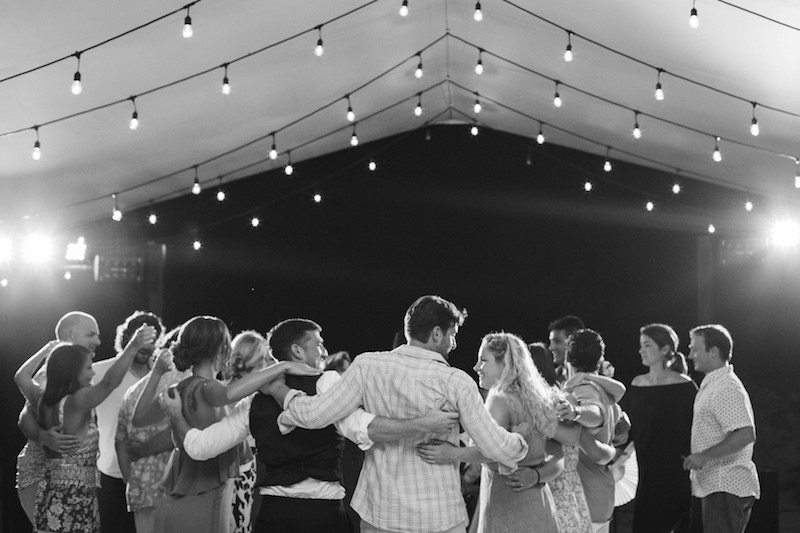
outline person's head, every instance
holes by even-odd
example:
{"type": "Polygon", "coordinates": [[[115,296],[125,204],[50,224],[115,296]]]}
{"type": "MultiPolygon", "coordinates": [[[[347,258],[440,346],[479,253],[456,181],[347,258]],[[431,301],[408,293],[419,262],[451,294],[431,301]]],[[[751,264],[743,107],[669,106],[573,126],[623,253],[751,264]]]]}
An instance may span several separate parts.
{"type": "Polygon", "coordinates": [[[567,340],[566,360],[575,371],[580,372],[594,373],[598,371],[599,366],[605,352],[605,345],[603,340],[599,333],[590,329],[579,329],[571,334],[567,340]]]}
{"type": "MultiPolygon", "coordinates": [[[[127,345],[133,335],[140,326],[145,325],[154,327],[156,331],[156,339],[160,338],[164,331],[164,326],[159,317],[152,313],[143,311],[136,311],[117,327],[114,347],[117,353],[121,353],[127,345]]],[[[146,363],[155,350],[155,344],[149,344],[141,347],[135,357],[136,363],[146,363]]]]}
{"type": "Polygon", "coordinates": [[[428,295],[417,299],[407,310],[404,321],[406,338],[409,343],[415,343],[427,349],[439,353],[446,358],[450,352],[456,348],[456,336],[459,328],[467,317],[467,313],[465,309],[460,310],[452,303],[438,296],[428,295]]]}
{"type": "Polygon", "coordinates": [[[61,317],[55,328],[56,340],[67,342],[83,347],[93,353],[101,343],[99,336],[99,327],[94,317],[86,313],[78,311],[74,311],[68,313],[61,317]]]}
{"type": "Polygon", "coordinates": [[[302,362],[315,368],[319,367],[321,361],[328,355],[324,345],[324,340],[321,336],[322,327],[311,320],[295,318],[282,321],[271,328],[267,336],[271,354],[277,361],[293,361],[302,362]]]}
{"type": "Polygon", "coordinates": [[[324,362],[324,371],[332,370],[341,374],[346,371],[352,361],[348,351],[339,351],[327,357],[324,362]]]}
{"type": "Polygon", "coordinates": [[[640,330],[640,355],[645,366],[650,367],[657,365],[684,374],[688,370],[684,356],[678,351],[679,339],[673,328],[665,324],[655,323],[643,326],[640,330]]]}
{"type": "Polygon", "coordinates": [[[717,369],[729,363],[732,357],[733,342],[730,334],[724,326],[716,324],[697,326],[690,331],[691,340],[689,347],[690,351],[689,358],[693,361],[695,370],[699,372],[707,373],[717,369]]]}
{"type": "Polygon", "coordinates": [[[490,390],[490,394],[511,395],[518,395],[523,403],[523,409],[531,418],[535,426],[541,429],[550,421],[555,420],[551,413],[555,403],[553,389],[544,379],[536,368],[527,346],[521,338],[509,333],[502,332],[488,334],[483,338],[479,349],[477,362],[474,368],[479,377],[481,387],[490,390]]]}
{"type": "Polygon", "coordinates": [[[557,381],[553,361],[553,355],[544,343],[540,342],[536,342],[528,345],[532,360],[537,369],[545,380],[550,386],[555,385],[557,381]]]}
{"type": "Polygon", "coordinates": [[[232,342],[232,349],[229,362],[230,370],[230,375],[234,381],[254,371],[268,366],[267,360],[273,360],[269,353],[269,346],[266,339],[260,334],[255,331],[249,330],[240,333],[235,336],[232,342]]]}
{"type": "Polygon", "coordinates": [[[549,348],[553,355],[554,363],[558,366],[562,365],[565,360],[567,345],[567,340],[570,335],[576,331],[584,328],[584,323],[579,317],[572,315],[567,315],[551,322],[548,327],[549,335],[549,348]]]}
{"type": "Polygon", "coordinates": [[[87,348],[74,344],[63,343],[58,345],[50,354],[47,365],[47,383],[42,400],[42,404],[50,406],[54,405],[64,397],[74,393],[80,389],[91,385],[91,380],[94,375],[92,367],[92,352],[87,348]]]}
{"type": "Polygon", "coordinates": [[[189,320],[181,326],[177,341],[172,347],[173,361],[177,370],[184,371],[197,365],[208,363],[212,364],[212,370],[219,371],[223,369],[230,355],[231,349],[231,338],[227,325],[219,318],[208,316],[198,316],[189,320]]]}

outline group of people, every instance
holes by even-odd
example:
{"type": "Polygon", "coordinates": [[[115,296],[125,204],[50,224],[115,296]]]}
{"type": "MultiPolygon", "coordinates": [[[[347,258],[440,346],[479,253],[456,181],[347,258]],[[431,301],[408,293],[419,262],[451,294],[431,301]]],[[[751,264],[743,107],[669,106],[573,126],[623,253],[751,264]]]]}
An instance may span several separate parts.
{"type": "Polygon", "coordinates": [[[689,355],[696,371],[706,374],[699,389],[691,379],[674,329],[662,323],[640,328],[640,356],[648,372],[635,378],[629,390],[611,377],[602,336],[571,315],[549,324],[549,345],[526,342],[511,333],[489,333],[482,339],[474,368],[484,394],[468,374],[447,364],[467,312],[437,296],[423,296],[410,305],[404,318],[405,343],[388,352],[365,352],[351,361],[345,352],[328,358],[320,325],[308,319],[288,319],[274,325],[265,336],[250,330],[232,337],[222,319],[198,315],[168,333],[153,313],[135,312],[117,329],[115,358],[92,362],[100,341],[98,323],[87,313],[69,312],[56,325],[56,337],[19,367],[14,379],[26,400],[18,425],[29,440],[18,459],[19,500],[38,532],[248,532],[349,533],[359,526],[361,532],[517,532],[588,533],[608,530],[614,507],[614,468],[635,445],[640,475],[634,510],[634,532],[686,531],[692,494],[701,499],[704,531],[743,531],[760,488],[752,457],[755,429],[750,399],[730,364],[733,343],[727,329],[715,324],[692,329],[689,355]],[[345,437],[364,451],[364,462],[350,503],[361,524],[353,524],[347,511],[341,461],[345,437]],[[462,473],[475,472],[467,465],[480,465],[480,502],[470,518],[462,494],[462,473]],[[627,394],[626,414],[618,402],[627,394]]]}

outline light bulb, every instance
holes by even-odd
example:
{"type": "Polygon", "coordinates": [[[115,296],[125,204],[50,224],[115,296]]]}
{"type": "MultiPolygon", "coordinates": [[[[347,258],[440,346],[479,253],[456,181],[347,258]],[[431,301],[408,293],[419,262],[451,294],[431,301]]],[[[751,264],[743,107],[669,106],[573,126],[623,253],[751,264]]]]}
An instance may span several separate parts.
{"type": "Polygon", "coordinates": [[[642,132],[638,124],[638,122],[636,122],[632,133],[634,138],[639,140],[642,136],[642,132]]]}
{"type": "Polygon", "coordinates": [[[269,152],[269,158],[272,160],[276,160],[278,156],[278,153],[276,149],[276,145],[273,141],[273,143],[269,152]]]}
{"type": "Polygon", "coordinates": [[[470,130],[470,132],[472,136],[476,136],[479,134],[479,130],[477,126],[475,125],[473,125],[470,130]]]}
{"type": "Polygon", "coordinates": [[[129,129],[133,130],[137,130],[139,126],[138,113],[137,111],[133,111],[131,118],[129,122],[129,129]]]}
{"type": "Polygon", "coordinates": [[[368,167],[370,171],[375,171],[377,167],[377,165],[375,161],[374,160],[370,160],[368,164],[368,167]]]}
{"type": "Polygon", "coordinates": [[[800,174],[799,174],[795,176],[795,182],[794,180],[795,187],[796,189],[800,189],[800,174]]]}
{"type": "Polygon", "coordinates": [[[476,22],[479,22],[483,20],[483,16],[480,2],[477,2],[475,6],[473,17],[476,22]]]}
{"type": "Polygon", "coordinates": [[[421,104],[418,103],[414,109],[414,115],[418,117],[422,115],[423,110],[421,104]]]}
{"type": "Polygon", "coordinates": [[[0,279],[0,287],[2,287],[4,288],[8,286],[8,280],[7,278],[4,278],[0,279]]]}
{"type": "Polygon", "coordinates": [[[540,129],[538,133],[536,138],[536,142],[540,145],[544,144],[545,140],[545,137],[542,130],[540,129]]]}
{"type": "Polygon", "coordinates": [[[293,167],[291,163],[287,163],[287,164],[284,169],[285,174],[288,176],[292,175],[293,173],[293,167]]]}
{"type": "Polygon", "coordinates": [[[354,147],[358,145],[359,143],[358,137],[357,136],[355,132],[354,132],[351,137],[350,141],[350,145],[354,147]]]}
{"type": "Polygon", "coordinates": [[[754,206],[754,205],[751,200],[750,202],[749,200],[744,203],[745,210],[749,212],[753,210],[754,206]]]}
{"type": "Polygon", "coordinates": [[[322,201],[322,197],[321,194],[317,193],[313,195],[313,200],[315,203],[319,203],[322,201]]]}
{"type": "Polygon", "coordinates": [[[697,29],[699,26],[699,21],[697,9],[693,7],[690,12],[689,22],[689,26],[694,29],[697,29]]]}
{"type": "Polygon", "coordinates": [[[709,224],[707,229],[709,234],[714,234],[716,231],[714,224],[709,224]]]}
{"type": "Polygon", "coordinates": [[[196,177],[191,190],[191,193],[195,195],[199,195],[201,192],[201,186],[197,178],[196,177]]]}
{"type": "Polygon", "coordinates": [[[408,0],[403,0],[400,8],[399,9],[399,14],[402,18],[407,16],[409,12],[408,5],[408,0]]]}
{"type": "Polygon", "coordinates": [[[82,93],[81,75],[79,71],[76,71],[74,77],[71,87],[71,91],[73,95],[78,95],[82,93]]]}
{"type": "Polygon", "coordinates": [[[64,279],[68,281],[72,279],[72,276],[71,271],[67,270],[64,274],[64,279]]]}
{"type": "Polygon", "coordinates": [[[221,91],[223,95],[229,95],[231,91],[231,87],[229,83],[229,80],[227,76],[224,76],[222,84],[221,91]]]}
{"type": "Polygon", "coordinates": [[[610,160],[606,159],[603,166],[603,170],[606,172],[611,172],[612,168],[612,164],[611,164],[610,160]]]}
{"type": "Polygon", "coordinates": [[[590,181],[586,181],[584,184],[584,189],[586,192],[590,192],[593,188],[593,186],[591,182],[590,181]]]}
{"type": "Polygon", "coordinates": [[[718,137],[716,143],[715,141],[715,146],[714,151],[712,155],[712,159],[716,162],[720,162],[722,161],[722,157],[721,152],[718,145],[719,138],[718,137]]]}
{"type": "Polygon", "coordinates": [[[654,94],[657,101],[663,101],[664,99],[664,92],[662,88],[661,82],[657,82],[655,92],[654,94]]]}
{"type": "Polygon", "coordinates": [[[226,193],[221,189],[217,191],[216,197],[217,201],[222,202],[226,199],[226,193]]]}
{"type": "Polygon", "coordinates": [[[112,212],[112,220],[116,221],[117,222],[121,221],[123,214],[122,216],[122,211],[118,208],[115,207],[112,212]]]}
{"type": "Polygon", "coordinates": [[[553,103],[553,104],[556,108],[560,108],[562,105],[562,100],[558,92],[556,92],[554,96],[553,103]]]}
{"type": "Polygon", "coordinates": [[[148,217],[148,221],[151,225],[155,225],[157,222],[157,215],[153,212],[152,211],[148,217]]]}
{"type": "Polygon", "coordinates": [[[750,132],[751,136],[757,136],[760,134],[760,130],[759,125],[757,120],[754,116],[751,121],[750,132]]]}
{"type": "Polygon", "coordinates": [[[473,109],[475,113],[480,113],[482,110],[482,106],[479,100],[477,98],[474,104],[473,109]]]}
{"type": "Polygon", "coordinates": [[[483,74],[484,70],[483,63],[482,65],[482,60],[479,58],[476,64],[474,69],[475,73],[479,75],[483,74]]]}
{"type": "Polygon", "coordinates": [[[36,140],[32,151],[31,154],[32,159],[37,161],[41,159],[41,152],[40,141],[36,140]]]}
{"type": "Polygon", "coordinates": [[[649,212],[653,211],[654,207],[654,203],[652,201],[648,201],[645,206],[646,210],[649,212]]]}
{"type": "Polygon", "coordinates": [[[184,20],[184,26],[182,30],[182,34],[183,38],[187,39],[192,37],[193,35],[192,21],[187,9],[187,15],[184,20]]]}
{"type": "Polygon", "coordinates": [[[350,122],[354,122],[356,118],[355,114],[351,106],[349,104],[347,110],[346,115],[346,119],[350,122]]]}
{"type": "Polygon", "coordinates": [[[673,184],[672,189],[673,194],[679,194],[681,191],[681,187],[678,183],[674,183],[676,184],[673,184]]]}
{"type": "Polygon", "coordinates": [[[255,228],[259,226],[260,224],[260,219],[257,217],[252,217],[251,221],[250,222],[252,227],[255,228]]]}
{"type": "Polygon", "coordinates": [[[194,250],[197,251],[201,249],[202,245],[202,243],[198,240],[194,240],[192,245],[194,250]]]}
{"type": "Polygon", "coordinates": [[[314,50],[314,53],[317,57],[321,57],[324,53],[323,43],[321,38],[318,40],[314,50]]]}
{"type": "Polygon", "coordinates": [[[530,150],[526,155],[526,160],[525,162],[526,166],[531,166],[532,164],[532,160],[530,150]]]}
{"type": "Polygon", "coordinates": [[[565,50],[563,57],[565,62],[572,62],[573,60],[573,56],[572,45],[568,43],[565,50]]]}
{"type": "Polygon", "coordinates": [[[421,79],[422,78],[424,74],[421,60],[420,60],[414,74],[417,79],[421,79]]]}

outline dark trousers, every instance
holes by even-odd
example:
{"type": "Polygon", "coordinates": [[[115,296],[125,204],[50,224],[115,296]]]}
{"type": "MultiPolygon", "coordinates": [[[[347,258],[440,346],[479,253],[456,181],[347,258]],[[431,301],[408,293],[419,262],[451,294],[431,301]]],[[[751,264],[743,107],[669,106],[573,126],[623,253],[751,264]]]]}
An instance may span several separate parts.
{"type": "Polygon", "coordinates": [[[352,533],[353,526],[341,500],[322,500],[268,496],[262,496],[262,504],[253,531],[257,533],[352,533]]]}
{"type": "Polygon", "coordinates": [[[135,526],[134,517],[132,513],[128,512],[125,495],[125,484],[123,480],[106,475],[100,472],[100,486],[97,491],[101,528],[101,533],[136,533],[135,526]]]}
{"type": "Polygon", "coordinates": [[[747,497],[740,497],[724,492],[716,492],[702,498],[702,520],[704,533],[743,533],[748,523],[755,499],[753,496],[747,497]]]}

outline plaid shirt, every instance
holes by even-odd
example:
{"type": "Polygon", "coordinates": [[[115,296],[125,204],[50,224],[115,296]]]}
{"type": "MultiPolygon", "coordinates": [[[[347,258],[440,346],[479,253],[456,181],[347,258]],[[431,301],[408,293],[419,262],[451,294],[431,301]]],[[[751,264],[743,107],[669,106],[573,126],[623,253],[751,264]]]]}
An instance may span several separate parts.
{"type": "MultiPolygon", "coordinates": [[[[357,357],[338,384],[325,393],[310,397],[293,390],[285,399],[285,410],[277,420],[284,434],[294,427],[321,428],[347,415],[360,406],[378,416],[397,419],[408,419],[424,416],[443,398],[445,403],[442,409],[459,413],[460,422],[486,457],[512,467],[527,454],[528,448],[523,437],[515,433],[510,433],[498,426],[485,408],[475,382],[463,371],[450,367],[440,354],[413,346],[403,345],[390,352],[365,353],[357,357]]],[[[446,434],[426,435],[413,439],[376,444],[367,452],[351,505],[365,521],[379,528],[401,532],[440,532],[468,521],[461,490],[458,464],[431,465],[424,462],[415,454],[415,445],[432,437],[447,440],[458,446],[458,435],[455,429],[446,434]]]]}

